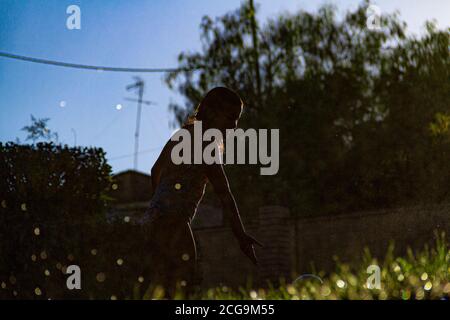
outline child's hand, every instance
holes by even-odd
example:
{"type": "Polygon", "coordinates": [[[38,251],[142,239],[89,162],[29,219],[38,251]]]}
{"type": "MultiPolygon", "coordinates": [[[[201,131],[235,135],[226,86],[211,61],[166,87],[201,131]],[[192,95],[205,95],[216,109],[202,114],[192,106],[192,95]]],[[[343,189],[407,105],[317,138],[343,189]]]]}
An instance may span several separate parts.
{"type": "Polygon", "coordinates": [[[238,237],[239,244],[241,249],[250,259],[256,266],[258,263],[255,253],[254,247],[254,243],[262,247],[264,246],[257,240],[251,236],[244,232],[243,234],[238,237]]]}

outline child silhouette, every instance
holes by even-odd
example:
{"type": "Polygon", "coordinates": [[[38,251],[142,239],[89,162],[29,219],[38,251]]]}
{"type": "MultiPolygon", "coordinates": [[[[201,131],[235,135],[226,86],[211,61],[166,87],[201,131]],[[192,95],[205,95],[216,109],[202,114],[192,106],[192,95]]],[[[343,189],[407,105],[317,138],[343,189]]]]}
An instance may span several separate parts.
{"type": "MultiPolygon", "coordinates": [[[[173,297],[177,285],[186,286],[192,285],[195,273],[197,256],[195,242],[190,224],[196,213],[197,207],[203,196],[206,185],[209,181],[212,185],[221,202],[225,218],[229,220],[234,235],[238,240],[241,250],[257,265],[257,260],[254,249],[255,244],[262,245],[245,231],[233,196],[222,163],[204,164],[184,163],[175,165],[171,159],[171,152],[177,142],[169,140],[166,144],[151,171],[153,195],[144,219],[151,245],[152,263],[149,282],[154,286],[161,285],[166,291],[169,297],[173,297]]],[[[218,129],[225,137],[226,129],[235,129],[242,111],[243,103],[240,97],[233,91],[224,87],[216,87],[207,93],[198,106],[194,116],[190,117],[182,127],[190,132],[193,138],[193,129],[195,121],[201,121],[203,129],[218,129]]],[[[223,148],[223,141],[218,141],[219,146],[223,148]]]]}

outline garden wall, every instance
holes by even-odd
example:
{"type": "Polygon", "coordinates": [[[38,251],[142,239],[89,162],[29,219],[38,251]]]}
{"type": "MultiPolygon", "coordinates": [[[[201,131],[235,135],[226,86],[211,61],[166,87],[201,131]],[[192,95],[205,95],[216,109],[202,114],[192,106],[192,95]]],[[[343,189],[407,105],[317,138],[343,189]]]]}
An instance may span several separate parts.
{"type": "MultiPolygon", "coordinates": [[[[221,209],[207,204],[201,204],[193,223],[199,259],[199,272],[204,287],[225,284],[233,286],[244,285],[250,280],[263,286],[267,280],[275,281],[282,277],[291,280],[304,273],[313,273],[317,270],[332,271],[334,264],[333,256],[338,256],[341,261],[348,262],[360,258],[365,247],[369,247],[373,255],[380,258],[384,256],[391,241],[395,242],[397,253],[403,253],[407,247],[422,248],[425,243],[434,242],[434,230],[445,231],[448,238],[450,233],[450,205],[394,209],[304,218],[294,217],[287,208],[276,206],[260,208],[257,217],[245,223],[247,231],[263,243],[265,248],[256,247],[256,253],[259,259],[259,266],[255,266],[241,253],[239,246],[226,222],[223,218],[221,209]]],[[[132,192],[132,197],[122,197],[115,208],[115,214],[128,215],[138,215],[146,209],[149,200],[143,201],[145,197],[136,197],[136,193],[132,192]]],[[[119,182],[117,191],[123,195],[129,185],[138,185],[141,190],[151,190],[149,178],[143,177],[138,181],[139,175],[126,172],[116,177],[119,182]]]]}
{"type": "Polygon", "coordinates": [[[276,281],[280,276],[291,280],[302,274],[319,270],[332,271],[334,264],[333,256],[339,256],[340,261],[349,262],[361,257],[365,247],[368,247],[373,255],[380,258],[384,256],[391,241],[395,242],[396,251],[401,254],[409,246],[413,248],[423,248],[423,244],[434,242],[434,230],[446,231],[447,238],[450,232],[450,206],[436,206],[428,208],[406,208],[309,218],[292,218],[286,208],[278,207],[265,207],[260,209],[258,219],[247,224],[248,231],[264,244],[264,248],[257,248],[256,252],[260,262],[260,266],[253,266],[240,251],[237,243],[228,227],[194,228],[198,243],[201,272],[203,276],[203,285],[208,286],[221,284],[242,285],[246,283],[248,276],[259,284],[264,284],[266,279],[276,281]]]}

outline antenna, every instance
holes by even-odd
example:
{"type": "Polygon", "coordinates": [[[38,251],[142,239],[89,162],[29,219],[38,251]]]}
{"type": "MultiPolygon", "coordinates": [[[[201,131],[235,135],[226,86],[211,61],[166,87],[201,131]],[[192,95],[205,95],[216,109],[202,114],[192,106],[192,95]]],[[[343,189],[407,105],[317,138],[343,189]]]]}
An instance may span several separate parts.
{"type": "Polygon", "coordinates": [[[132,90],[137,89],[138,99],[125,98],[125,99],[139,102],[138,103],[137,115],[136,122],[135,137],[134,160],[134,170],[137,170],[138,166],[139,141],[140,122],[142,106],[142,102],[148,105],[152,104],[152,102],[143,100],[144,86],[144,81],[140,77],[134,76],[135,82],[127,86],[126,88],[128,91],[132,90]]]}
{"type": "MultiPolygon", "coordinates": [[[[142,100],[142,103],[148,105],[156,105],[156,103],[152,101],[142,100]]],[[[135,102],[139,102],[139,99],[130,98],[126,97],[124,97],[124,100],[135,102]]]]}

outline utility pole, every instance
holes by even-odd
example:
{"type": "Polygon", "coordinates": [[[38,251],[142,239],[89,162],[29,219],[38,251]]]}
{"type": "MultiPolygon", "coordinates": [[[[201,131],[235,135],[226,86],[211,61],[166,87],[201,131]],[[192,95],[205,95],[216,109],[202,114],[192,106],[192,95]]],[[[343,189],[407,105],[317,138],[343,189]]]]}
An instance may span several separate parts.
{"type": "Polygon", "coordinates": [[[127,90],[137,89],[138,98],[137,100],[133,99],[125,98],[128,100],[137,101],[138,103],[135,134],[134,163],[134,170],[138,170],[138,161],[139,145],[139,141],[140,123],[142,107],[142,103],[148,104],[152,104],[151,103],[150,101],[144,101],[143,99],[144,87],[144,81],[139,77],[134,77],[135,81],[135,83],[131,84],[126,87],[127,90]]]}
{"type": "Polygon", "coordinates": [[[75,129],[73,128],[71,128],[72,134],[73,132],[74,142],[74,147],[76,147],[77,143],[77,134],[75,129]]]}

